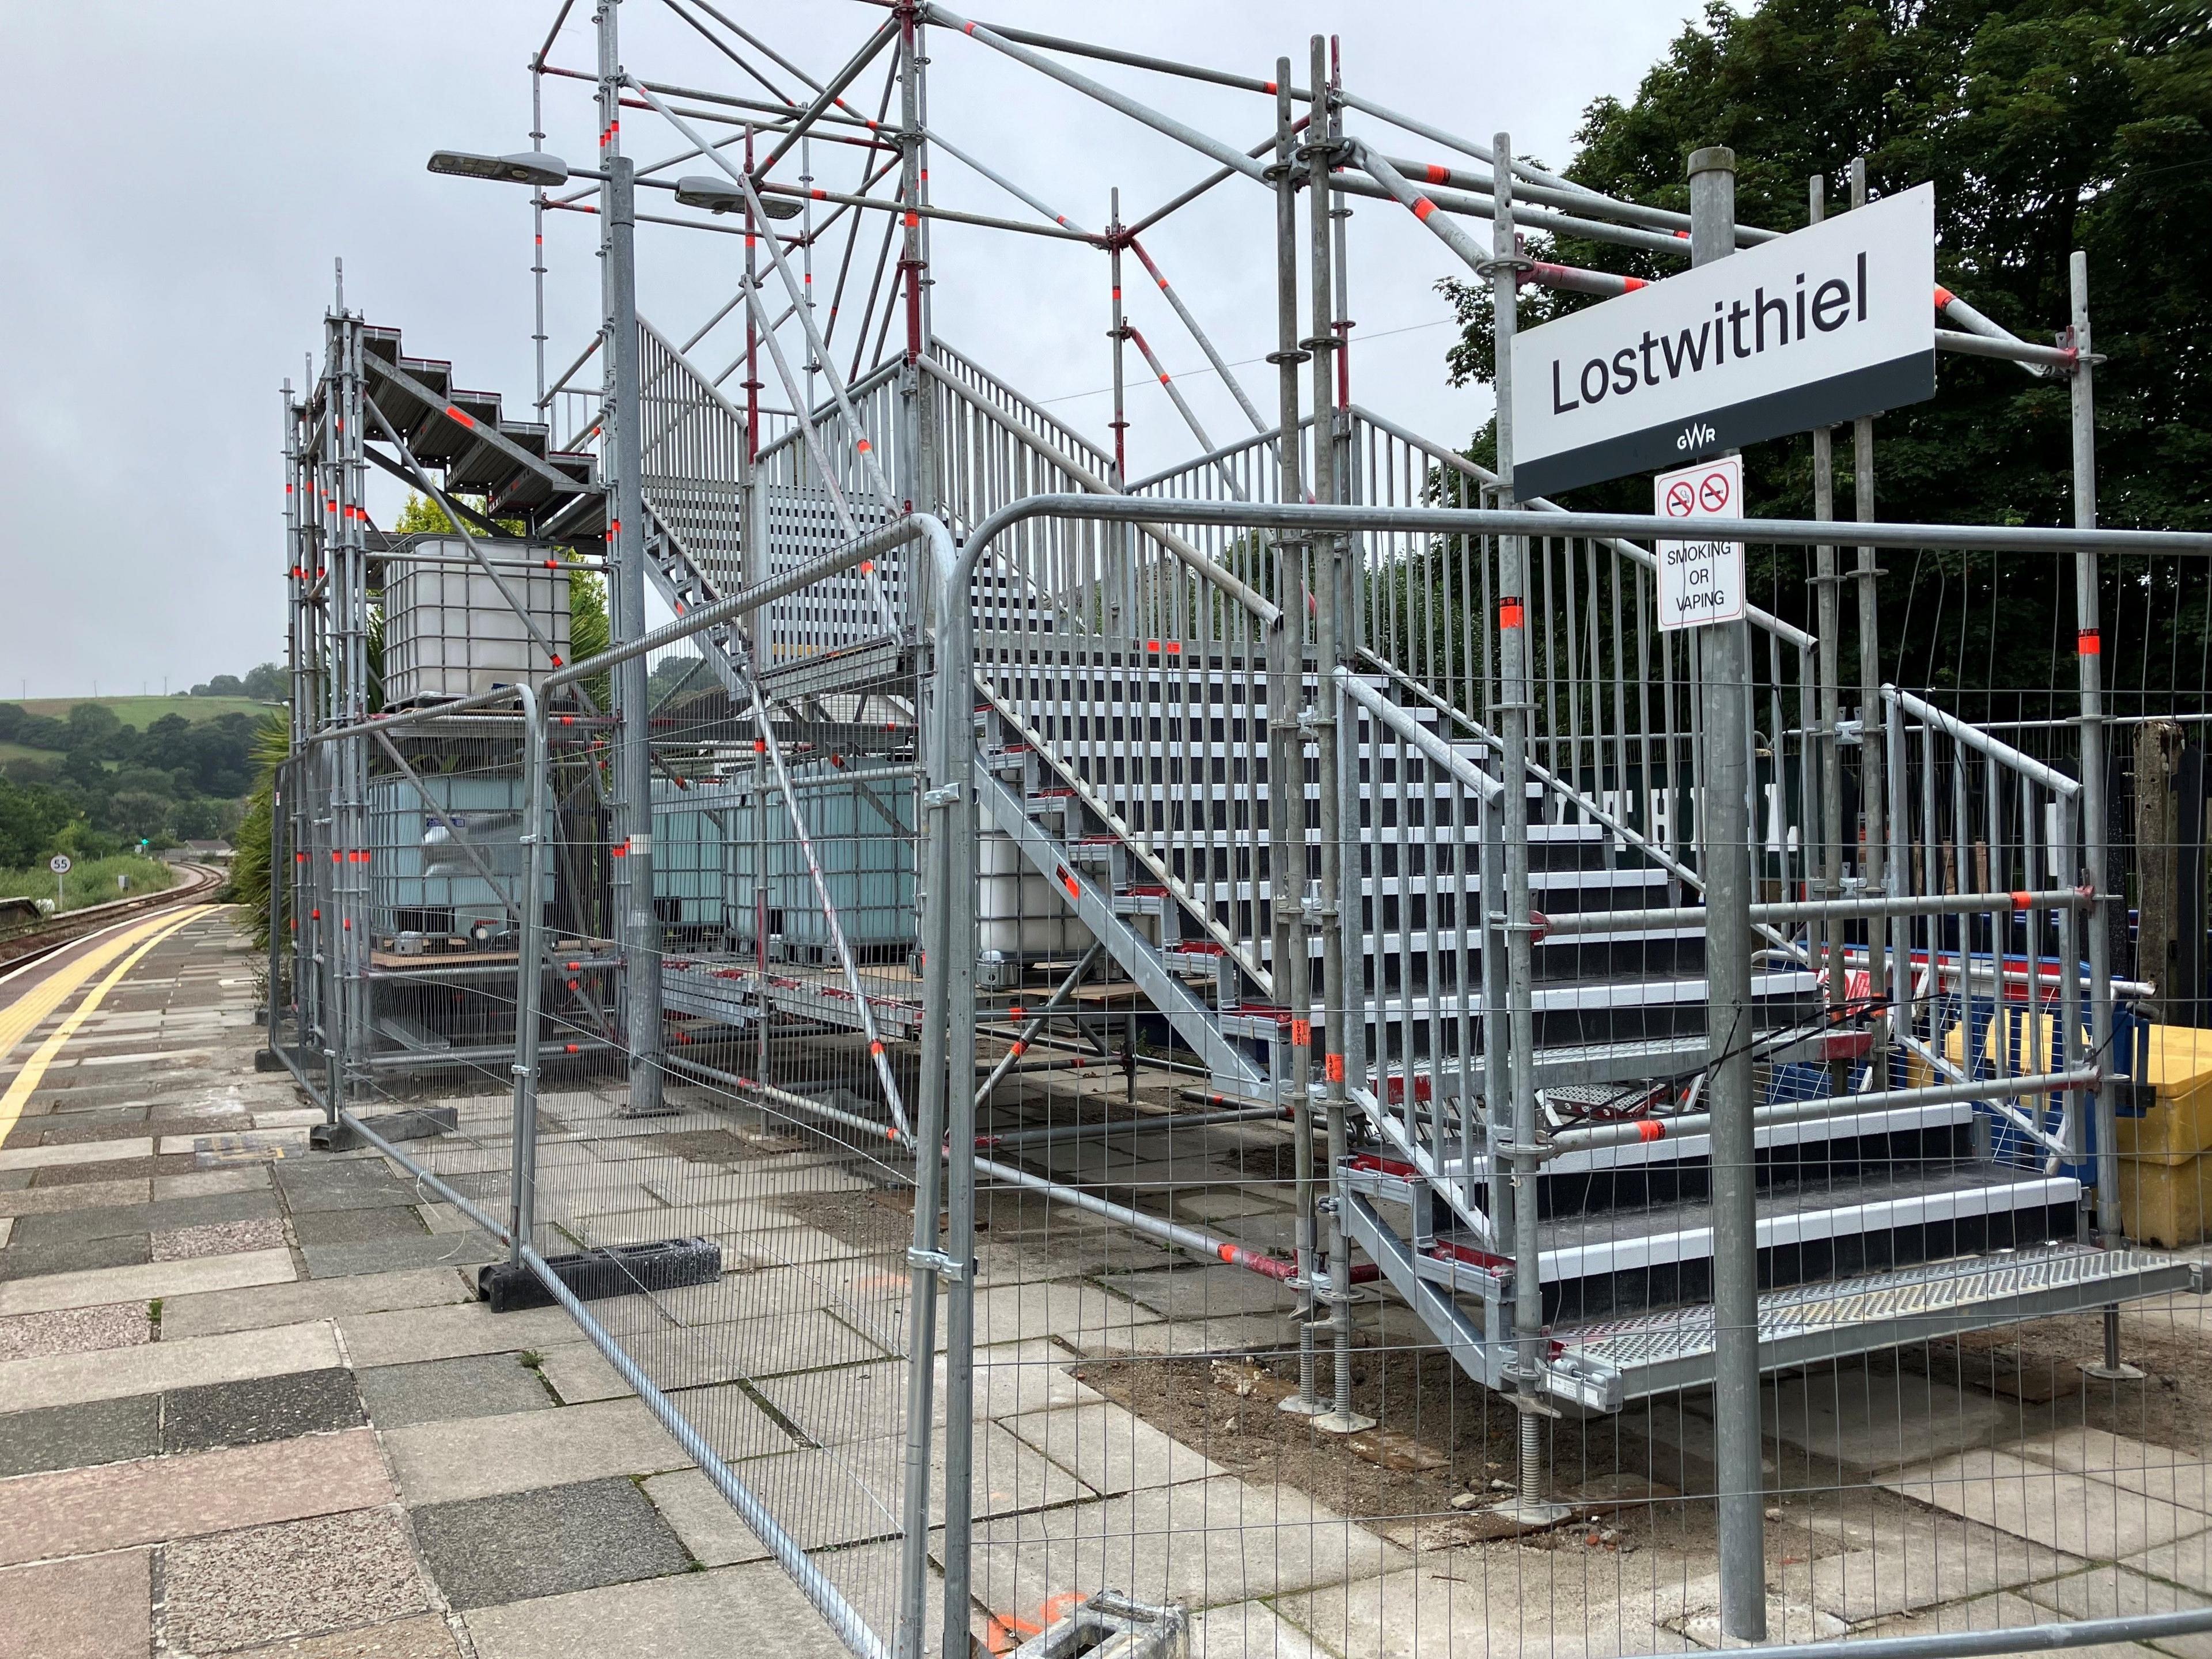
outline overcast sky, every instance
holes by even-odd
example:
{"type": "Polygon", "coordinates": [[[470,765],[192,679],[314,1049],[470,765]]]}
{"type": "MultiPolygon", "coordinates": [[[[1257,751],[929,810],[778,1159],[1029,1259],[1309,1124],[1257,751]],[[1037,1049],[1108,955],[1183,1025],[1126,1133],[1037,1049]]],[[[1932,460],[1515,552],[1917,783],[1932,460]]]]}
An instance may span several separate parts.
{"type": "MultiPolygon", "coordinates": [[[[19,131],[0,259],[0,696],[158,691],[282,655],[280,382],[301,376],[343,257],[347,306],[404,331],[410,354],[451,358],[462,385],[502,392],[517,414],[534,398],[527,193],[425,173],[431,148],[526,149],[529,57],[557,9],[556,0],[380,0],[368,6],[283,0],[75,0],[0,6],[0,59],[10,66],[19,131]]],[[[1520,152],[1564,163],[1583,107],[1599,95],[1626,96],[1697,6],[1694,0],[1413,0],[1388,8],[1307,0],[1133,0],[1106,11],[1034,0],[995,0],[981,15],[1265,76],[1285,53],[1302,67],[1310,33],[1341,35],[1346,85],[1448,129],[1484,139],[1504,128],[1520,152]]],[[[933,125],[1080,224],[1100,226],[1116,185],[1130,219],[1209,172],[1207,161],[968,40],[937,32],[930,74],[933,125]]],[[[934,237],[939,335],[1099,441],[1110,415],[1106,260],[1095,250],[945,226],[934,237]]],[[[1446,308],[1433,287],[1455,264],[1407,215],[1362,203],[1352,225],[1355,396],[1436,437],[1458,443],[1487,416],[1486,397],[1445,386],[1446,308]]],[[[1263,191],[1234,180],[1145,240],[1233,363],[1273,346],[1269,204],[1263,191]]],[[[737,240],[646,226],[640,230],[641,309],[681,339],[726,298],[737,240]]],[[[882,14],[833,0],[724,0],[723,9],[820,76],[843,61],[882,14]]],[[[743,77],[655,0],[623,0],[624,64],[646,78],[739,91],[743,77]]],[[[598,312],[595,221],[555,214],[546,234],[554,373],[589,338],[598,312]]],[[[1090,63],[1085,71],[1243,147],[1271,129],[1271,100],[1090,63]]],[[[1128,283],[1131,313],[1221,442],[1249,428],[1194,346],[1141,276],[1128,283]]],[[[1170,465],[1194,447],[1170,405],[1132,362],[1131,471],[1170,465]]],[[[548,147],[580,164],[594,151],[588,86],[548,81],[548,147]]],[[[1025,210],[947,155],[938,157],[932,187],[939,203],[1014,217],[1025,210]]],[[[578,0],[550,61],[591,69],[591,0],[578,0]]],[[[678,149],[654,116],[626,111],[623,136],[641,161],[678,149]]],[[[820,183],[848,189],[856,153],[817,149],[820,183]]],[[[1269,372],[1256,362],[1237,371],[1265,410],[1269,372]]],[[[712,370],[729,360],[719,335],[698,349],[712,370]]],[[[1393,149],[1423,155],[1431,146],[1398,135],[1393,149]]]]}

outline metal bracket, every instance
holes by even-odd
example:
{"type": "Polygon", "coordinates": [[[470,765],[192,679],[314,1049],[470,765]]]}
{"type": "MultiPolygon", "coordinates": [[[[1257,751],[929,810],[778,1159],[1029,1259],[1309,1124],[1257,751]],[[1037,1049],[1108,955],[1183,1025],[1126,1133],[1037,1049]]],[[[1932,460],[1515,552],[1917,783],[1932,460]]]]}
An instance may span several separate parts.
{"type": "Polygon", "coordinates": [[[910,1246],[907,1252],[908,1267],[930,1272],[952,1283],[968,1283],[972,1263],[956,1262],[945,1252],[922,1250],[910,1246]]]}
{"type": "Polygon", "coordinates": [[[960,800],[959,784],[954,783],[925,792],[921,799],[925,808],[933,811],[945,810],[958,804],[960,800]]]}

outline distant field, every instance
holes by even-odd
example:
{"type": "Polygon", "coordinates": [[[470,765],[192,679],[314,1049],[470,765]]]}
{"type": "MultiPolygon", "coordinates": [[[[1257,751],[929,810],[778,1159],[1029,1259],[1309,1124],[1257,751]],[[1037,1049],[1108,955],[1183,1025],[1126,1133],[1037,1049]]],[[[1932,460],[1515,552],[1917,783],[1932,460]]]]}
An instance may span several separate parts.
{"type": "MultiPolygon", "coordinates": [[[[175,872],[163,862],[126,854],[100,860],[77,861],[65,877],[67,908],[79,908],[151,890],[164,890],[175,881],[175,872]],[[129,877],[128,887],[118,886],[118,876],[129,877]]],[[[58,878],[43,867],[27,870],[0,869],[0,896],[52,899],[57,896],[58,878]]]]}
{"type": "Polygon", "coordinates": [[[106,696],[91,698],[0,699],[21,706],[27,714],[64,720],[77,702],[98,702],[113,710],[125,726],[142,731],[165,715],[176,713],[194,724],[234,712],[256,718],[270,706],[246,697],[195,697],[179,695],[167,696],[106,696]]]}

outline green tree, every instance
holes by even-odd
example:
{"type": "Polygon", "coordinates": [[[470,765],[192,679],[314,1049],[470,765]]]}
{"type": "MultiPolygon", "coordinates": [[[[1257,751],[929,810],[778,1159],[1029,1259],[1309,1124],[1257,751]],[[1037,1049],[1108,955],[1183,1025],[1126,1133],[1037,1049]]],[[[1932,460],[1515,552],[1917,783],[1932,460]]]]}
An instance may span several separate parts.
{"type": "Polygon", "coordinates": [[[289,746],[289,723],[279,713],[266,714],[252,728],[250,755],[256,779],[234,835],[234,856],[227,896],[240,906],[240,925],[249,927],[260,948],[267,948],[269,933],[271,830],[276,768],[287,758],[289,746]]]}
{"type": "MultiPolygon", "coordinates": [[[[1627,103],[1602,99],[1587,109],[1567,174],[1605,192],[1686,210],[1687,153],[1718,143],[1736,150],[1740,217],[1784,231],[1807,223],[1808,177],[1826,174],[1831,211],[1845,204],[1841,179],[1851,157],[1863,156],[1875,194],[1936,184],[1939,281],[2025,338],[2048,340],[2068,322],[2069,252],[2087,249],[2096,345],[2100,518],[2108,524],[2200,529],[2212,519],[2203,482],[2212,452],[2212,33],[2203,5],[2172,0],[1767,0],[1746,15],[1718,3],[1680,37],[1627,103]]],[[[1999,362],[1944,356],[1937,398],[1877,421],[1877,514],[1893,520],[2063,524],[2071,520],[2067,386],[1999,362]]],[[[2052,683],[2054,650],[2072,640],[2072,570],[2062,560],[1893,555],[1881,619],[1885,669],[1907,683],[2041,688],[2052,683]]],[[[2106,651],[2111,684],[2154,689],[2197,684],[2212,635],[2201,599],[2179,605],[2173,572],[2107,561],[2106,651]]],[[[1802,436],[1747,451],[1747,495],[1755,515],[1811,516],[1810,442],[1802,436]]],[[[1487,289],[1455,280],[1444,283],[1466,330],[1447,356],[1455,385],[1491,378],[1487,289]]],[[[1794,549],[1753,557],[1753,592],[1761,603],[1801,622],[1810,620],[1805,555],[1794,549]]],[[[1656,278],[1680,267],[1627,249],[1563,239],[1545,255],[1569,264],[1656,278]]],[[[1569,492],[1564,505],[1648,512],[1648,482],[1638,477],[1569,492]]],[[[1524,325],[1592,303],[1585,297],[1527,289],[1524,325]]],[[[1837,445],[1839,513],[1852,514],[1849,441],[1837,445]]],[[[1485,429],[1469,453],[1494,456],[1494,431],[1485,429]]]]}
{"type": "Polygon", "coordinates": [[[40,784],[21,784],[0,774],[0,867],[22,868],[40,861],[52,851],[62,831],[78,814],[68,798],[54,788],[40,784]]]}
{"type": "Polygon", "coordinates": [[[287,672],[282,665],[274,662],[263,662],[242,677],[243,694],[258,702],[283,702],[289,695],[287,672]]]}

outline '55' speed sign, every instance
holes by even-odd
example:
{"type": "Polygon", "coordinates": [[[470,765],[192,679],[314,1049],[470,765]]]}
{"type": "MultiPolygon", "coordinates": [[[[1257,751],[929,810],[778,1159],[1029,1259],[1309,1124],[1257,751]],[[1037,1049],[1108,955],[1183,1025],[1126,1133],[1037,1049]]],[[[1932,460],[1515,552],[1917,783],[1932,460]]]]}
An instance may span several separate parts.
{"type": "MultiPolygon", "coordinates": [[[[1741,543],[1699,539],[1657,541],[1654,549],[1658,565],[1659,627],[1666,631],[1741,619],[1745,614],[1744,547],[1741,543]]],[[[1741,518],[1742,474],[1741,456],[1729,455],[1656,477],[1654,514],[1663,518],[1686,520],[1741,518]]]]}

